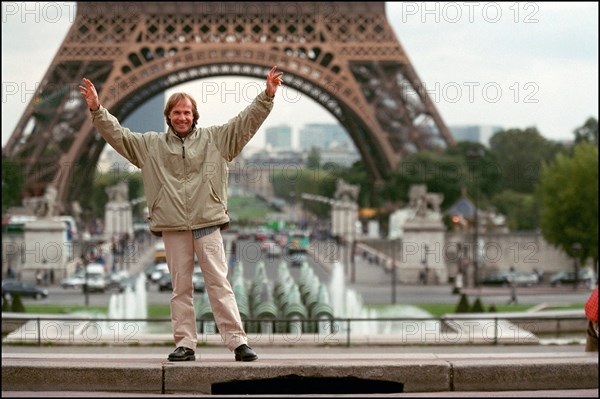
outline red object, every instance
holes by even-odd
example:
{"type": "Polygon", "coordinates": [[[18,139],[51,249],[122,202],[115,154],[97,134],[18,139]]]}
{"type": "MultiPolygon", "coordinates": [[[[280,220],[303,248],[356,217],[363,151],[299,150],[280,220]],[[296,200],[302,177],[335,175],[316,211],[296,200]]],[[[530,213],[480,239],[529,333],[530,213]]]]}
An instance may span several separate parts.
{"type": "Polygon", "coordinates": [[[598,322],[598,288],[597,286],[588,299],[585,306],[585,310],[586,318],[591,321],[598,322]]]}

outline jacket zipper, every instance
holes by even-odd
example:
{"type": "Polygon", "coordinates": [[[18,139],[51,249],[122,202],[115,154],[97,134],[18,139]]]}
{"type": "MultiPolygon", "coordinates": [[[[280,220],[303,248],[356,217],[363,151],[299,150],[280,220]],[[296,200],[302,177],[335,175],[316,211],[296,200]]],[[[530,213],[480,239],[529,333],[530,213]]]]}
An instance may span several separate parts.
{"type": "Polygon", "coordinates": [[[177,138],[181,141],[182,145],[182,158],[185,159],[185,145],[184,141],[185,139],[180,136],[176,133],[175,133],[177,138]]]}
{"type": "MultiPolygon", "coordinates": [[[[182,144],[182,159],[185,160],[185,138],[181,137],[177,134],[175,135],[178,137],[182,144]]],[[[187,175],[187,173],[185,169],[185,162],[183,162],[184,174],[184,191],[186,191],[185,188],[185,182],[187,175]]],[[[184,206],[186,207],[185,211],[188,216],[189,216],[189,212],[187,200],[183,201],[185,202],[184,206]]],[[[189,218],[190,217],[186,217],[186,221],[188,225],[188,229],[190,227],[189,218]]],[[[187,196],[187,193],[183,194],[187,196]]]]}

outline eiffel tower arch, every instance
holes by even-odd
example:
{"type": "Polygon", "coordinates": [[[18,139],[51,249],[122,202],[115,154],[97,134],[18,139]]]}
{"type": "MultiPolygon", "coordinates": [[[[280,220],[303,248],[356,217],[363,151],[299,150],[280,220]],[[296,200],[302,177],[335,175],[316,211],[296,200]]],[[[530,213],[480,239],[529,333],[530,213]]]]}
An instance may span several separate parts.
{"type": "Polygon", "coordinates": [[[98,89],[101,103],[121,121],[147,100],[173,86],[194,80],[215,76],[237,75],[264,79],[272,66],[277,65],[284,74],[284,85],[295,89],[322,105],[344,126],[358,149],[375,183],[380,183],[406,154],[422,150],[443,148],[455,142],[425,90],[416,72],[386,19],[384,3],[299,3],[287,2],[263,3],[143,2],[99,3],[78,3],[76,16],[68,33],[4,149],[3,153],[20,161],[25,178],[25,197],[41,196],[48,185],[56,187],[58,210],[67,211],[72,201],[84,199],[91,191],[93,175],[105,142],[94,129],[78,88],[83,76],[91,79],[98,89]]]}

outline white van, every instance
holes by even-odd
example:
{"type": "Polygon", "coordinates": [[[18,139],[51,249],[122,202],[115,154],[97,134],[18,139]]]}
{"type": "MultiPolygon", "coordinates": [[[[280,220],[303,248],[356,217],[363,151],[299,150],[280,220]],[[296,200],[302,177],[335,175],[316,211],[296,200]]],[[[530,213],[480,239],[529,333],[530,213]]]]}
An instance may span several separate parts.
{"type": "Polygon", "coordinates": [[[100,263],[91,263],[86,266],[86,272],[85,281],[82,288],[84,292],[91,292],[95,291],[104,292],[106,289],[106,280],[105,265],[100,263]]]}

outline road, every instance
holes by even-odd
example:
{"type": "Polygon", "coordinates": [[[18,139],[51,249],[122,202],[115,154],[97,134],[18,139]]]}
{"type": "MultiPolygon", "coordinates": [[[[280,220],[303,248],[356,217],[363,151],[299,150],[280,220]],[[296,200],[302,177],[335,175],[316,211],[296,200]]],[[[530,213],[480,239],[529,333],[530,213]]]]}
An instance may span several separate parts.
{"type": "MultiPolygon", "coordinates": [[[[364,304],[375,305],[383,305],[392,303],[392,289],[391,276],[380,266],[366,262],[360,257],[356,257],[356,275],[355,284],[345,283],[345,287],[359,294],[364,304]]],[[[535,305],[544,303],[568,305],[585,303],[591,290],[583,288],[576,290],[570,287],[552,287],[544,285],[533,287],[519,287],[518,292],[518,300],[520,304],[535,305]]],[[[452,286],[448,284],[434,285],[418,285],[396,284],[395,289],[396,304],[458,303],[458,296],[452,293],[452,286]]],[[[282,262],[289,262],[289,256],[270,257],[261,252],[258,243],[251,240],[239,240],[238,245],[238,256],[243,265],[245,280],[249,282],[253,280],[257,262],[264,262],[268,279],[272,282],[276,281],[279,267],[282,262]]],[[[330,242],[320,243],[318,251],[314,251],[315,257],[308,256],[308,261],[315,274],[323,284],[331,284],[333,267],[340,258],[335,244],[330,242]]],[[[87,296],[79,289],[64,289],[56,285],[48,287],[50,297],[40,300],[23,298],[23,304],[85,305],[87,296]]],[[[464,289],[471,297],[480,297],[485,304],[505,304],[510,298],[510,288],[464,289]]],[[[167,291],[160,292],[155,284],[149,284],[147,299],[148,305],[169,305],[171,293],[167,291]]],[[[105,293],[89,293],[88,300],[90,306],[108,306],[111,295],[117,291],[109,291],[105,293]]],[[[142,272],[153,257],[141,254],[138,261],[129,265],[131,274],[142,272]]],[[[297,282],[300,276],[300,268],[289,266],[290,273],[297,282]]],[[[224,234],[226,241],[232,238],[224,234]]]]}

